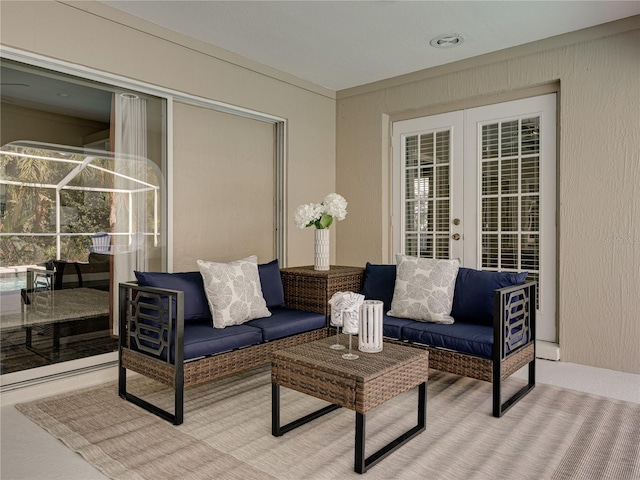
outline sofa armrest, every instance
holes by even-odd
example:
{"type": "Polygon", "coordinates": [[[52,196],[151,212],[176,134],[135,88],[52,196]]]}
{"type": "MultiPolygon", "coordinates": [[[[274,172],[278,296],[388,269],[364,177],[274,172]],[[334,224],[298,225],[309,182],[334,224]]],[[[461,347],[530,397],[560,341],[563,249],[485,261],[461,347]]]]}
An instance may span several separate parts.
{"type": "Polygon", "coordinates": [[[494,360],[501,361],[531,344],[535,344],[536,294],[538,282],[527,282],[521,285],[512,286],[499,289],[494,292],[494,360]]]}
{"type": "Polygon", "coordinates": [[[502,288],[494,291],[494,320],[493,331],[494,337],[492,367],[493,399],[493,417],[500,417],[535,387],[535,354],[537,287],[537,282],[527,282],[521,285],[502,288]],[[528,365],[528,379],[527,384],[503,402],[501,398],[502,380],[526,365],[528,365]]]}
{"type": "Polygon", "coordinates": [[[133,350],[168,364],[175,365],[182,365],[184,358],[184,295],[182,291],[149,287],[142,287],[133,282],[119,283],[119,312],[120,352],[124,349],[133,350]]]}

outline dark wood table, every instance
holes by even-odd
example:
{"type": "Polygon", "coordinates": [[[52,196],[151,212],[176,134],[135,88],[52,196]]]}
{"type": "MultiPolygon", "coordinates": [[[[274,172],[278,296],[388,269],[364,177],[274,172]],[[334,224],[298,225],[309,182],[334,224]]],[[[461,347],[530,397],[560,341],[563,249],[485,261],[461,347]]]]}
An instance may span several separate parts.
{"type": "MultiPolygon", "coordinates": [[[[355,360],[342,359],[343,350],[332,350],[329,346],[335,342],[335,335],[329,338],[274,352],[272,356],[272,435],[280,436],[290,431],[340,407],[344,407],[356,412],[354,471],[362,473],[426,429],[426,384],[428,380],[428,351],[406,346],[385,343],[382,352],[376,353],[357,352],[359,358],[355,360]],[[415,386],[419,387],[417,425],[365,459],[365,428],[367,412],[415,386]],[[280,425],[280,386],[285,387],[328,401],[330,405],[283,426],[280,425]]],[[[341,343],[346,344],[348,340],[346,335],[341,335],[341,343]]]]}

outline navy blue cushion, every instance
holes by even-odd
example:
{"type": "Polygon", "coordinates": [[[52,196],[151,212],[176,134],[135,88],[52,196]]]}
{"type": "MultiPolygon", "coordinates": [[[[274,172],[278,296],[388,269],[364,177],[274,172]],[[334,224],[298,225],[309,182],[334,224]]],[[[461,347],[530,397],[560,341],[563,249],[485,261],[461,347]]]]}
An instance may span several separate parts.
{"type": "Polygon", "coordinates": [[[135,275],[140,286],[145,286],[184,291],[184,317],[185,321],[196,320],[205,318],[210,320],[211,314],[204,289],[202,276],[199,272],[168,273],[164,272],[144,272],[134,271],[135,275]]]}
{"type": "Polygon", "coordinates": [[[260,328],[262,332],[262,340],[269,341],[312,330],[322,328],[326,325],[326,318],[324,314],[303,311],[284,308],[271,308],[271,317],[256,319],[246,322],[245,325],[260,328]]]}
{"type": "Polygon", "coordinates": [[[366,299],[379,300],[383,302],[385,311],[390,310],[395,287],[396,273],[396,265],[378,265],[367,262],[365,268],[362,293],[366,299]]]}
{"type": "Polygon", "coordinates": [[[184,333],[184,359],[186,360],[199,357],[233,350],[242,347],[258,344],[262,342],[262,333],[260,329],[245,324],[229,326],[222,329],[214,328],[202,323],[194,323],[185,326],[184,333]]]}
{"type": "Polygon", "coordinates": [[[398,340],[402,338],[402,328],[407,325],[414,323],[416,322],[410,319],[394,317],[386,315],[386,313],[383,313],[383,336],[389,338],[398,340]]]}
{"type": "Polygon", "coordinates": [[[451,315],[456,321],[462,321],[484,325],[493,325],[493,296],[495,290],[506,287],[524,283],[527,276],[527,272],[518,273],[482,271],[461,267],[458,272],[455,289],[451,315]]]}
{"type": "MultiPolygon", "coordinates": [[[[230,351],[242,347],[262,343],[262,334],[261,329],[244,325],[235,325],[220,329],[213,328],[210,320],[203,319],[190,322],[184,326],[184,360],[230,351]]],[[[155,349],[159,347],[158,342],[159,334],[140,326],[141,332],[149,338],[139,342],[146,347],[155,349]]],[[[171,361],[175,362],[175,335],[172,335],[171,361]]],[[[145,323],[155,327],[159,326],[159,322],[141,319],[145,323]]],[[[166,348],[157,354],[162,360],[166,359],[166,348]]],[[[167,330],[163,330],[163,339],[167,341],[167,330]]],[[[132,349],[137,349],[136,345],[132,344],[132,349]]]]}
{"type": "Polygon", "coordinates": [[[278,307],[284,307],[284,291],[277,258],[269,263],[258,265],[258,271],[260,279],[263,296],[265,300],[267,308],[278,307]]]}
{"type": "Polygon", "coordinates": [[[413,321],[411,325],[405,325],[402,329],[402,340],[448,349],[485,358],[492,358],[493,334],[493,327],[484,325],[472,324],[457,321],[453,324],[441,324],[413,321]]]}

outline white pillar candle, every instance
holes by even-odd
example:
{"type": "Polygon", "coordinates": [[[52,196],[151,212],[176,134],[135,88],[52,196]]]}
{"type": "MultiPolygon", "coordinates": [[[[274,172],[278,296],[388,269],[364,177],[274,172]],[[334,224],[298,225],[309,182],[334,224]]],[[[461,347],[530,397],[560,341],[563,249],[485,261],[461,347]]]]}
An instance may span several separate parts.
{"type": "Polygon", "coordinates": [[[359,350],[368,353],[374,353],[382,351],[383,347],[383,302],[376,300],[365,300],[361,307],[359,337],[359,350]]]}

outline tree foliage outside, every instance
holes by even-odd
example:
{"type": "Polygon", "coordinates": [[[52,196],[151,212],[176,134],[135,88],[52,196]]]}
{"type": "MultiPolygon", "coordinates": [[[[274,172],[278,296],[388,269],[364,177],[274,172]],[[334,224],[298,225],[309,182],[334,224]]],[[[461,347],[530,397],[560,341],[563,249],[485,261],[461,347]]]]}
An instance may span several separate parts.
{"type": "MultiPolygon", "coordinates": [[[[36,184],[54,185],[66,177],[74,164],[54,162],[37,156],[44,156],[48,153],[33,151],[34,157],[22,157],[4,153],[0,158],[0,175],[8,179],[24,183],[24,185],[2,184],[4,202],[0,224],[0,233],[7,234],[0,237],[0,266],[16,266],[40,264],[56,258],[56,189],[39,187],[36,184]],[[47,236],[33,234],[53,234],[47,236]]],[[[60,198],[61,212],[61,233],[66,235],[61,235],[61,258],[70,261],[86,261],[88,256],[88,247],[91,243],[90,235],[99,231],[109,231],[112,194],[98,191],[70,190],[61,190],[60,198]]],[[[104,183],[105,179],[91,179],[100,173],[88,168],[81,172],[78,182],[97,183],[104,183]]]]}

